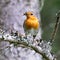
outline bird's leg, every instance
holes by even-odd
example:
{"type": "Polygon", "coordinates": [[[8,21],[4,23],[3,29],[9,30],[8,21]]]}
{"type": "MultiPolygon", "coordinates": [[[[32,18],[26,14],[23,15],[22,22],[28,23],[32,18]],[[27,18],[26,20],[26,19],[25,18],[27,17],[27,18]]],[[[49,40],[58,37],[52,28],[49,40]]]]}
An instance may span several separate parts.
{"type": "Polygon", "coordinates": [[[33,39],[35,39],[36,35],[33,35],[33,39]]]}

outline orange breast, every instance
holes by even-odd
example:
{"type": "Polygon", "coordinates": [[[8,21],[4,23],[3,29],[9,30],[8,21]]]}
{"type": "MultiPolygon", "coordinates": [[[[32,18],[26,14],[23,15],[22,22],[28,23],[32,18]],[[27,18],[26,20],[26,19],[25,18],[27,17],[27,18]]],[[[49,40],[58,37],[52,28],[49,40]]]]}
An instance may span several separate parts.
{"type": "Polygon", "coordinates": [[[27,29],[29,29],[33,28],[34,29],[38,29],[39,25],[39,24],[38,20],[34,20],[29,19],[25,20],[25,25],[27,29]]]}

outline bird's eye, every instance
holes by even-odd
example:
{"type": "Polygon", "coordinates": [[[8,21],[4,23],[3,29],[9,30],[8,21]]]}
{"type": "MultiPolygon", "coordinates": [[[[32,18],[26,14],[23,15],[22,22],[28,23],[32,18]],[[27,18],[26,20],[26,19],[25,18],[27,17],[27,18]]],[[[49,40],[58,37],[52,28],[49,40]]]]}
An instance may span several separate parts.
{"type": "Polygon", "coordinates": [[[32,13],[31,15],[33,15],[32,13]]]}

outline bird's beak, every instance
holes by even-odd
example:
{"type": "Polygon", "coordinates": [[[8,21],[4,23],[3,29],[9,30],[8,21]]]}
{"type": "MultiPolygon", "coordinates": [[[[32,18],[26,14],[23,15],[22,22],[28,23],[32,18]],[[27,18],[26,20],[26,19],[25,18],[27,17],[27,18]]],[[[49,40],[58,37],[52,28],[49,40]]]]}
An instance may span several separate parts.
{"type": "Polygon", "coordinates": [[[23,14],[26,15],[26,13],[23,14]]]}
{"type": "Polygon", "coordinates": [[[24,15],[26,15],[25,12],[24,15]]]}

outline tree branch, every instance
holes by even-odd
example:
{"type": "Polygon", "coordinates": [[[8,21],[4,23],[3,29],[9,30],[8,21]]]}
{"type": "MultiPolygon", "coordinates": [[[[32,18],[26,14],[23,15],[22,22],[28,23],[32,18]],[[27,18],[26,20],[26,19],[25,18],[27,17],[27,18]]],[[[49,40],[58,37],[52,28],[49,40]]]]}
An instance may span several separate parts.
{"type": "Polygon", "coordinates": [[[57,32],[59,26],[60,20],[60,10],[57,14],[57,17],[55,26],[51,36],[51,40],[50,38],[51,44],[54,40],[57,32]]]}
{"type": "Polygon", "coordinates": [[[35,46],[26,42],[18,40],[6,40],[8,39],[4,40],[4,38],[0,38],[0,42],[3,41],[11,43],[9,44],[14,44],[18,45],[18,44],[22,45],[27,48],[29,48],[33,50],[37,53],[41,55],[43,55],[41,56],[47,60],[53,60],[49,57],[44,53],[42,53],[44,52],[37,47],[39,46],[35,46]]]}

